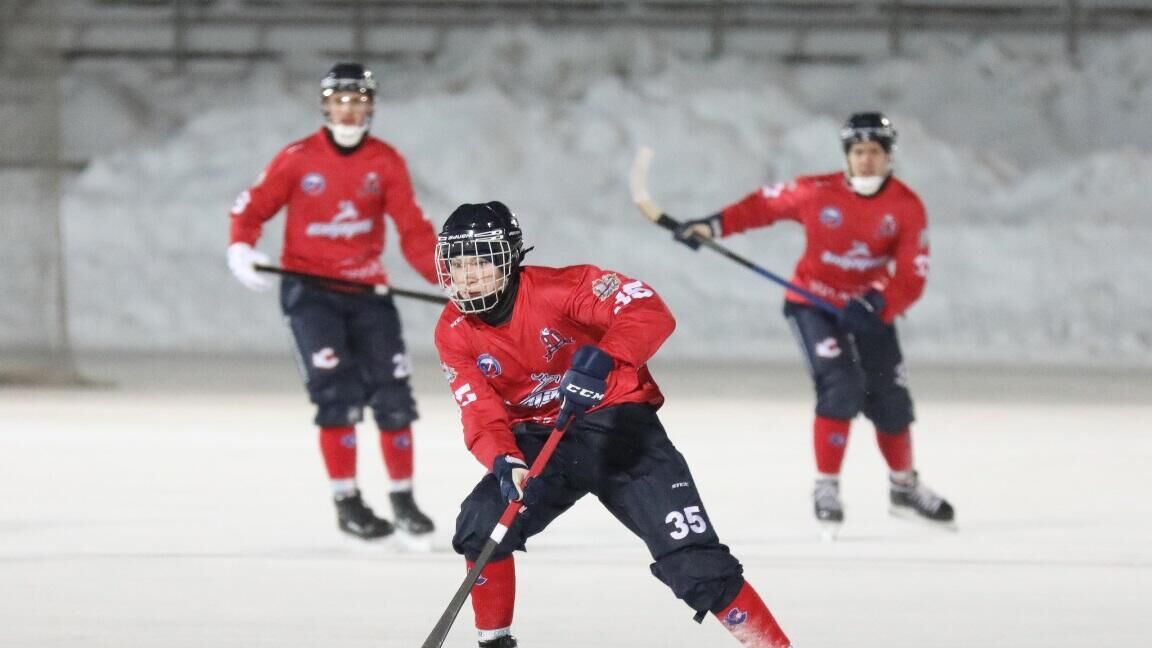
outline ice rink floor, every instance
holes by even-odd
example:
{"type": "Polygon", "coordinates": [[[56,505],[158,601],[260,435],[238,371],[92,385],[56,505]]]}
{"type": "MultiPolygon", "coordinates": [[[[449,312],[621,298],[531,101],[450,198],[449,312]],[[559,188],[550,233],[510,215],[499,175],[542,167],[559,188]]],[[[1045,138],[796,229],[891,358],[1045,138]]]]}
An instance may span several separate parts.
{"type": "MultiPolygon", "coordinates": [[[[483,472],[460,441],[457,411],[433,363],[420,363],[415,383],[423,417],[416,427],[417,499],[439,524],[431,554],[345,540],[337,532],[306,400],[288,361],[102,359],[81,365],[87,376],[109,383],[92,389],[0,387],[0,647],[142,647],[415,648],[421,644],[464,576],[463,562],[447,548],[458,503],[483,472]]],[[[869,425],[855,425],[842,480],[847,520],[837,543],[821,543],[810,510],[810,395],[799,366],[752,371],[654,365],[669,400],[661,418],[691,465],[716,528],[799,648],[1079,648],[1147,646],[1152,629],[1152,374],[1136,372],[912,369],[918,419],[913,438],[921,477],[957,507],[959,531],[952,534],[887,516],[886,475],[869,425]]],[[[702,624],[650,574],[644,546],[588,498],[518,555],[519,585],[515,632],[524,648],[691,648],[738,645],[712,618],[702,624]]],[[[370,504],[390,516],[376,434],[361,426],[360,480],[370,504]]],[[[475,646],[467,603],[446,646],[475,646]]]]}

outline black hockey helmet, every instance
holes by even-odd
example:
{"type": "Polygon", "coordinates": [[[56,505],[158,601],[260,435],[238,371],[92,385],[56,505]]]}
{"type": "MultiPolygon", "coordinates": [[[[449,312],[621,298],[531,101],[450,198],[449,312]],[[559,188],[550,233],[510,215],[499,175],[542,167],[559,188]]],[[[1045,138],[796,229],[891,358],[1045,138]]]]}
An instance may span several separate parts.
{"type": "Polygon", "coordinates": [[[897,139],[897,132],[888,118],[879,112],[859,112],[851,115],[840,130],[840,137],[843,145],[844,153],[848,152],[853,144],[865,141],[877,141],[887,153],[891,154],[897,139]]]}
{"type": "Polygon", "coordinates": [[[377,86],[376,80],[372,72],[359,63],[343,62],[334,65],[321,81],[321,96],[322,100],[337,92],[355,92],[374,100],[377,86]]]}
{"type": "Polygon", "coordinates": [[[495,307],[500,302],[500,297],[516,276],[524,253],[522,232],[516,217],[506,205],[498,201],[485,203],[460,205],[446,220],[438,236],[436,261],[439,283],[460,311],[466,313],[482,313],[495,307]]]}

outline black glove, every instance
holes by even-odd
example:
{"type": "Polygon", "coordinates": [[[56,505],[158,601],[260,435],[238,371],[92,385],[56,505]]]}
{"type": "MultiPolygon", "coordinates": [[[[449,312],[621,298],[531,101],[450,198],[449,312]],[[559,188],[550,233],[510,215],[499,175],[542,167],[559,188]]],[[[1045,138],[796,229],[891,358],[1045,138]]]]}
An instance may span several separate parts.
{"type": "Polygon", "coordinates": [[[492,471],[499,481],[501,493],[508,502],[520,501],[526,506],[530,506],[539,502],[543,496],[543,483],[535,477],[527,479],[529,469],[523,460],[510,455],[498,455],[494,462],[492,471]]]}
{"type": "Polygon", "coordinates": [[[707,217],[683,222],[673,230],[673,236],[675,240],[687,246],[693,250],[698,250],[701,245],[701,238],[693,232],[694,226],[701,225],[707,226],[711,234],[706,238],[716,238],[720,236],[722,227],[721,225],[722,215],[720,212],[707,217]]]}
{"type": "Polygon", "coordinates": [[[885,325],[881,317],[887,301],[878,290],[871,290],[861,296],[853,297],[845,305],[840,314],[840,324],[846,331],[858,335],[873,335],[882,331],[885,325]]]}
{"type": "Polygon", "coordinates": [[[585,345],[578,349],[573,356],[571,367],[563,375],[560,385],[561,406],[556,424],[557,428],[564,428],[571,419],[579,419],[587,409],[599,404],[603,401],[607,388],[606,379],[614,366],[614,361],[610,356],[594,345],[585,345]]]}

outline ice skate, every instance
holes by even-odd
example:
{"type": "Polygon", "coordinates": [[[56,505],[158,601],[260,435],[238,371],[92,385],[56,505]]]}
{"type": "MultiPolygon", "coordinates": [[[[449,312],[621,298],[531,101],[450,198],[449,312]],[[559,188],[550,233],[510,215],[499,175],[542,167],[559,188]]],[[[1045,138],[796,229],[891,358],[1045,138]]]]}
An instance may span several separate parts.
{"type": "Polygon", "coordinates": [[[507,635],[491,640],[479,642],[479,648],[517,648],[518,644],[516,639],[510,635],[507,635]]]}
{"type": "Polygon", "coordinates": [[[420,510],[415,503],[412,491],[391,492],[390,497],[393,510],[396,528],[416,536],[432,533],[435,528],[433,521],[420,510]]]}
{"type": "Polygon", "coordinates": [[[397,533],[395,537],[399,547],[407,551],[420,552],[432,552],[432,538],[435,527],[433,521],[416,507],[411,490],[390,493],[394,516],[394,527],[402,533],[397,533]]]}
{"type": "Polygon", "coordinates": [[[355,491],[349,495],[339,496],[335,499],[338,517],[338,526],[340,530],[350,535],[367,540],[373,540],[383,538],[393,534],[394,526],[386,520],[377,517],[372,510],[363,501],[359,491],[355,491]]]}
{"type": "Polygon", "coordinates": [[[890,513],[894,516],[906,519],[926,521],[934,525],[955,530],[954,510],[951,504],[921,483],[917,471],[910,471],[907,477],[893,475],[890,479],[890,513]]]}
{"type": "Polygon", "coordinates": [[[843,509],[839,492],[839,480],[835,477],[820,477],[815,480],[813,493],[814,511],[817,520],[821,527],[821,537],[823,541],[828,542],[834,541],[844,520],[843,509]]]}

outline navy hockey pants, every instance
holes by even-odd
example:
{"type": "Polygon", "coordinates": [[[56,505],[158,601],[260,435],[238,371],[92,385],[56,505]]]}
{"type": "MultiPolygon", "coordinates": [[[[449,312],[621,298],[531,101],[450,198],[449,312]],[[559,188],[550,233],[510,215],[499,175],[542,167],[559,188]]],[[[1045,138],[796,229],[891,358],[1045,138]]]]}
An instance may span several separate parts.
{"type": "Polygon", "coordinates": [[[400,318],[391,296],[342,292],[325,288],[293,277],[284,277],[281,283],[281,306],[296,341],[298,365],[311,399],[317,407],[315,423],[320,426],[339,426],[355,424],[361,420],[363,407],[371,406],[378,426],[385,430],[403,429],[418,417],[409,381],[410,364],[402,337],[400,318]]]}
{"type": "Polygon", "coordinates": [[[816,414],[823,417],[850,420],[861,412],[874,423],[878,431],[885,433],[899,433],[914,421],[913,403],[907,385],[907,378],[895,325],[888,325],[878,334],[866,336],[849,336],[839,325],[833,316],[814,307],[786,302],[784,312],[807,361],[816,392],[816,414]]]}
{"type": "MultiPolygon", "coordinates": [[[[651,406],[639,404],[623,404],[590,413],[573,425],[561,440],[540,478],[546,483],[542,502],[520,513],[493,556],[495,561],[525,547],[525,541],[540,532],[587,493],[595,495],[609,512],[645,543],[654,560],[650,571],[695,611],[721,611],[733,600],[744,583],[742,565],[718,539],[684,457],[672,444],[651,406]]],[[[471,561],[477,558],[507,504],[500,491],[497,479],[488,473],[462,503],[452,546],[471,561]]],[[[551,430],[541,425],[519,425],[515,431],[517,443],[530,465],[535,460],[551,430]]]]}

